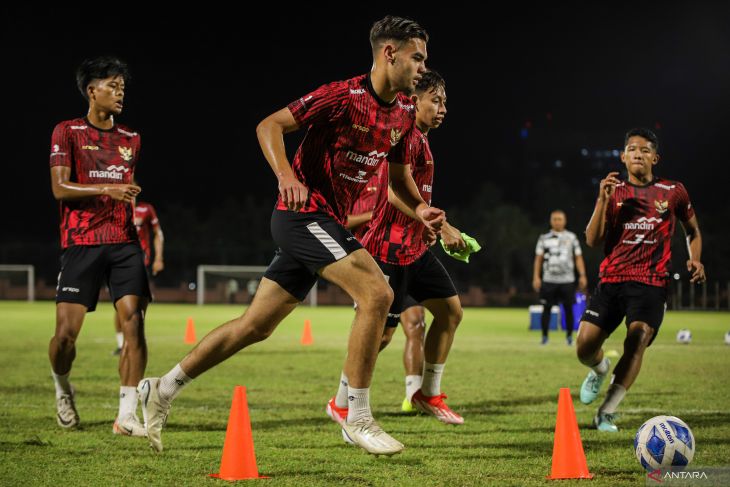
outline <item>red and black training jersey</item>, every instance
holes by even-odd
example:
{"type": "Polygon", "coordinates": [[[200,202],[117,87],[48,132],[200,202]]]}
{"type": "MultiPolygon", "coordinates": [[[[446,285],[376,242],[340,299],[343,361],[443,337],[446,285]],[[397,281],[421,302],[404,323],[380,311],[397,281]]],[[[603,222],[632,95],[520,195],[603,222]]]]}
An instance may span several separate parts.
{"type": "MultiPolygon", "coordinates": [[[[381,187],[371,223],[367,232],[361,242],[371,255],[382,262],[403,266],[411,264],[424,254],[427,248],[422,238],[424,225],[401,212],[388,202],[388,172],[384,170],[381,176],[381,187]]],[[[410,146],[408,153],[408,162],[414,180],[424,201],[430,205],[431,201],[434,167],[434,161],[426,135],[416,127],[411,133],[407,141],[410,146]]]]}
{"type": "MultiPolygon", "coordinates": [[[[112,129],[106,130],[94,127],[84,117],[59,123],[54,129],[51,143],[50,166],[63,166],[71,168],[71,181],[80,184],[131,184],[140,149],[140,135],[123,125],[116,124],[112,129]]],[[[104,195],[71,201],[60,201],[60,228],[61,246],[65,248],[76,245],[93,245],[132,242],[137,239],[137,233],[133,224],[132,204],[113,200],[110,196],[104,195]]]]}
{"type": "MultiPolygon", "coordinates": [[[[357,215],[368,212],[374,211],[381,185],[380,177],[383,172],[387,172],[387,164],[381,164],[378,170],[368,182],[362,192],[354,203],[348,215],[357,215]]],[[[360,242],[371,224],[371,220],[357,227],[351,232],[360,242]]],[[[387,179],[385,184],[387,185],[387,179]]]]}
{"type": "Polygon", "coordinates": [[[134,210],[134,222],[138,235],[141,247],[145,256],[145,266],[149,266],[151,261],[153,231],[159,228],[159,221],[154,208],[150,203],[137,201],[134,210]]]}
{"type": "Polygon", "coordinates": [[[606,212],[605,258],[601,264],[599,275],[602,283],[615,283],[633,281],[655,286],[662,287],[668,285],[671,266],[671,240],[675,230],[676,217],[685,223],[695,215],[686,188],[679,182],[656,178],[646,186],[637,186],[627,182],[618,184],[614,193],[610,198],[606,212]]]}
{"type": "MultiPolygon", "coordinates": [[[[343,224],[355,200],[386,158],[391,162],[404,163],[407,149],[402,140],[408,136],[414,124],[414,104],[404,95],[398,94],[395,101],[389,104],[378,98],[373,89],[368,75],[362,75],[351,79],[327,84],[291,103],[288,107],[300,127],[307,127],[307,132],[293,159],[292,167],[297,179],[309,188],[309,197],[301,212],[325,212],[343,224]]],[[[287,210],[280,196],[276,209],[287,210]]]]}

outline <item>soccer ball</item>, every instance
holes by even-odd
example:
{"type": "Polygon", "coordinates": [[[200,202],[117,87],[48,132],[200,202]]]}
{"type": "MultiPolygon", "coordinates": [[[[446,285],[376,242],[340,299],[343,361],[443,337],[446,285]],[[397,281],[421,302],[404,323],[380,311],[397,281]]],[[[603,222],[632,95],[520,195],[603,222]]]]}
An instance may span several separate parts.
{"type": "Polygon", "coordinates": [[[676,339],[678,343],[687,344],[691,343],[692,336],[690,330],[686,329],[680,329],[677,334],[676,339]]]}
{"type": "Polygon", "coordinates": [[[730,345],[730,331],[729,331],[725,334],[724,341],[725,339],[725,344],[730,345]]]}
{"type": "Polygon", "coordinates": [[[691,462],[694,455],[695,447],[694,437],[689,427],[681,419],[671,416],[657,416],[646,421],[637,431],[634,442],[635,454],[640,463],[647,471],[652,472],[659,469],[680,469],[686,466],[691,462]]]}

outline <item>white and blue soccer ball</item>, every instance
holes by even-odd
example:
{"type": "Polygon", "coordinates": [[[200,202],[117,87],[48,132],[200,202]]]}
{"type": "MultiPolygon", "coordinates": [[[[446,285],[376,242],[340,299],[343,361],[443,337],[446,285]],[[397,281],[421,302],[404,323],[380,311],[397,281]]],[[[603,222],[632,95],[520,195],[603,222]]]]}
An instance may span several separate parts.
{"type": "Polygon", "coordinates": [[[726,345],[730,345],[730,331],[728,331],[725,335],[724,340],[726,345]]]}
{"type": "Polygon", "coordinates": [[[691,342],[692,336],[690,330],[686,329],[682,329],[677,332],[676,338],[677,342],[683,344],[688,344],[691,342]]]}
{"type": "Polygon", "coordinates": [[[674,416],[657,416],[646,421],[637,431],[634,442],[635,453],[638,460],[645,469],[650,472],[660,469],[668,469],[679,470],[686,466],[692,461],[695,450],[695,440],[692,432],[686,423],[674,416]]]}

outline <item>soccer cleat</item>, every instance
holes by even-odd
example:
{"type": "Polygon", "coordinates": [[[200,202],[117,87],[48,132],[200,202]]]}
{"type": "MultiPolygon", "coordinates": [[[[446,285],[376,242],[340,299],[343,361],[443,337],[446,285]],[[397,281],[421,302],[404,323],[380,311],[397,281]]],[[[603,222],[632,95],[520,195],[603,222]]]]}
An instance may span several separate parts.
{"type": "Polygon", "coordinates": [[[417,412],[417,411],[407,397],[403,400],[401,407],[401,411],[405,413],[413,413],[417,412]]]}
{"type": "Polygon", "coordinates": [[[72,386],[70,394],[63,394],[56,398],[57,414],[57,422],[59,426],[65,429],[71,429],[77,427],[80,421],[78,413],[76,409],[74,399],[75,395],[75,391],[72,386]]]}
{"type": "Polygon", "coordinates": [[[364,449],[369,453],[376,455],[391,455],[399,453],[404,449],[404,445],[393,438],[382,429],[372,417],[365,417],[351,423],[346,421],[342,423],[342,429],[343,437],[346,441],[364,449]]]}
{"type": "Polygon", "coordinates": [[[594,418],[594,425],[597,430],[605,432],[618,432],[618,428],[615,424],[615,422],[617,415],[613,413],[602,413],[599,411],[594,418]]]}
{"type": "Polygon", "coordinates": [[[548,338],[547,336],[543,336],[541,339],[541,345],[546,345],[548,342],[548,338]]]}
{"type": "Polygon", "coordinates": [[[444,393],[436,396],[425,396],[420,389],[414,393],[411,399],[412,405],[418,410],[422,412],[435,417],[440,421],[447,424],[459,425],[464,423],[464,419],[448,407],[444,401],[447,397],[444,393]]]}
{"type": "Polygon", "coordinates": [[[333,396],[327,404],[326,409],[327,415],[335,422],[341,425],[347,420],[348,412],[348,407],[341,408],[336,405],[335,399],[333,396]]]}
{"type": "Polygon", "coordinates": [[[135,414],[130,414],[125,417],[116,419],[113,425],[113,434],[126,436],[143,437],[147,436],[145,428],[138,418],[135,414]]]}
{"type": "MultiPolygon", "coordinates": [[[[591,369],[582,384],[580,392],[580,399],[583,404],[591,404],[597,397],[603,382],[608,373],[601,375],[592,370],[591,369]]],[[[610,368],[610,361],[607,362],[610,368]]]]}
{"type": "Polygon", "coordinates": [[[121,347],[117,347],[112,353],[113,356],[119,356],[121,353],[121,347]]]}
{"type": "Polygon", "coordinates": [[[573,342],[572,334],[571,336],[567,336],[566,340],[566,344],[569,346],[571,346],[573,342]]]}
{"type": "Polygon", "coordinates": [[[161,440],[161,431],[166,423],[171,406],[169,402],[162,400],[159,396],[159,378],[144,378],[138,385],[137,390],[142,407],[143,415],[145,423],[145,428],[150,445],[156,452],[160,452],[164,449],[161,440]]]}

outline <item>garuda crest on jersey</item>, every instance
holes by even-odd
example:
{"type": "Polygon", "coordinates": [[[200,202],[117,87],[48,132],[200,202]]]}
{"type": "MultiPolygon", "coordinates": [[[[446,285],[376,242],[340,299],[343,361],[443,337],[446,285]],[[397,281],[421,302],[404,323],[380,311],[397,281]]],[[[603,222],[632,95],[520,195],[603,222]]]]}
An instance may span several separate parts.
{"type": "Polygon", "coordinates": [[[120,146],[118,149],[120,153],[123,160],[127,162],[131,161],[133,157],[133,155],[132,148],[122,147],[120,146]]]}
{"type": "Polygon", "coordinates": [[[400,130],[392,129],[391,128],[390,141],[391,145],[393,146],[397,145],[401,137],[402,133],[400,130]]]}
{"type": "Polygon", "coordinates": [[[655,200],[654,204],[656,209],[659,214],[664,214],[668,209],[668,201],[666,200],[663,201],[659,200],[655,200]]]}

